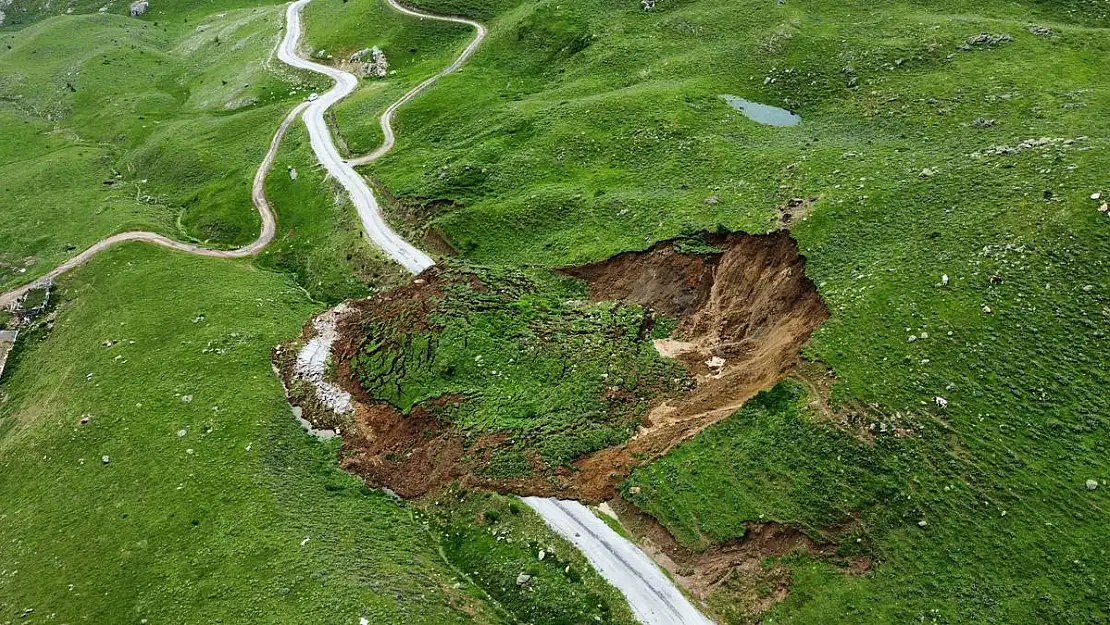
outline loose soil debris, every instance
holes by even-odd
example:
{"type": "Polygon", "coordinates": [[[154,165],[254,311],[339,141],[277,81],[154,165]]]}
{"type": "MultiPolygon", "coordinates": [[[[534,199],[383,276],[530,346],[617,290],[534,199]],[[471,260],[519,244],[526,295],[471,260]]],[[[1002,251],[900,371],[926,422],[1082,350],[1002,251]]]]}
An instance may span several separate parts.
{"type": "MultiPolygon", "coordinates": [[[[834,542],[819,542],[796,528],[774,522],[746,524],[747,531],[743,537],[697,552],[682,549],[662,525],[631,503],[618,496],[604,504],[613,513],[647,553],[695,598],[720,612],[720,606],[710,597],[718,590],[724,590],[729,600],[726,611],[747,618],[754,618],[785,599],[789,592],[792,580],[788,569],[774,560],[782,557],[799,553],[829,561],[843,568],[846,573],[860,575],[870,570],[871,558],[867,556],[843,557],[834,542]]],[[[854,529],[850,526],[828,529],[830,536],[844,535],[854,529]]]]}
{"type": "MultiPolygon", "coordinates": [[[[349,361],[365,340],[363,317],[384,318],[402,315],[407,324],[423,324],[421,310],[429,300],[441,294],[441,272],[434,267],[405,286],[350,305],[352,312],[339,318],[334,346],[335,383],[353,397],[354,416],[344,428],[343,466],[365,478],[371,485],[388,487],[404,497],[416,497],[452,481],[523,495],[559,496],[597,503],[615,497],[617,485],[632,469],[659,456],[739,408],[757,392],[778,382],[794,368],[800,348],[829,314],[812,283],[804,274],[805,261],[788,233],[778,232],[766,235],[708,234],[696,253],[682,253],[677,241],[662,242],[643,252],[624,253],[596,264],[561,269],[563,273],[586,280],[591,300],[617,300],[635,303],[679,320],[672,339],[657,344],[662,355],[678,359],[697,382],[694,388],[680,397],[661,402],[643,416],[640,431],[625,444],[592,453],[565,467],[523,478],[490,479],[479,471],[506,437],[495,435],[468,437],[436,418],[437,409],[465,399],[446,396],[414,406],[408,415],[371,397],[356,383],[349,361]]],[[[303,402],[306,417],[313,423],[331,425],[331,420],[317,420],[310,402],[303,402]]],[[[276,364],[289,383],[290,358],[276,364]]]]}
{"type": "Polygon", "coordinates": [[[778,206],[777,210],[780,228],[788,229],[795,223],[799,221],[804,221],[812,211],[815,204],[819,198],[815,197],[808,198],[794,198],[778,206]]]}

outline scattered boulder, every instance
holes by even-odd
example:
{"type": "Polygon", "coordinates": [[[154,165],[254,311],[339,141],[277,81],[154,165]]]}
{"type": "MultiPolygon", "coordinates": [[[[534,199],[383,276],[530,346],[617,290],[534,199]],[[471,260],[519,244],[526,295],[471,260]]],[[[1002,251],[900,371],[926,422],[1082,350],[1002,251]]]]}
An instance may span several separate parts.
{"type": "Polygon", "coordinates": [[[103,464],[105,465],[109,464],[110,460],[110,456],[108,455],[103,455],[101,458],[103,464]]]}
{"type": "Polygon", "coordinates": [[[1097,480],[1093,479],[1088,479],[1085,483],[1087,490],[1092,491],[1096,490],[1099,484],[1098,484],[1097,480]]]}
{"type": "Polygon", "coordinates": [[[968,37],[960,49],[967,51],[978,48],[980,49],[989,48],[993,48],[1013,41],[1012,35],[1005,33],[994,34],[986,33],[980,33],[980,34],[968,37]]]}
{"type": "Polygon", "coordinates": [[[341,64],[340,68],[365,78],[385,78],[389,72],[389,63],[383,51],[377,46],[356,51],[345,61],[341,64]]]}
{"type": "Polygon", "coordinates": [[[519,586],[523,586],[530,582],[532,578],[532,576],[528,574],[524,573],[519,573],[516,579],[516,584],[519,586]]]}
{"type": "Polygon", "coordinates": [[[656,0],[641,0],[641,5],[644,11],[651,11],[655,9],[656,4],[656,0]]]}
{"type": "Polygon", "coordinates": [[[149,9],[149,4],[147,0],[136,0],[130,4],[129,11],[129,15],[132,17],[137,17],[143,15],[149,9]]]}
{"type": "Polygon", "coordinates": [[[1027,26],[1027,30],[1034,35],[1044,37],[1052,37],[1055,35],[1055,31],[1047,27],[1035,24],[1031,24],[1027,26]]]}

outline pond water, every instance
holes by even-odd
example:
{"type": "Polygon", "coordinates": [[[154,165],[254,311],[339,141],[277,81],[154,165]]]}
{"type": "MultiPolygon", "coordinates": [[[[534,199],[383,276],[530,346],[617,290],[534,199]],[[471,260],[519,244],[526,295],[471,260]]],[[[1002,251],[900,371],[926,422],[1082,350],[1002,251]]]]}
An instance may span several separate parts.
{"type": "Polygon", "coordinates": [[[784,109],[751,101],[733,95],[723,94],[718,96],[731,106],[755,122],[767,125],[783,127],[788,126],[795,126],[801,123],[801,117],[796,114],[784,109]]]}

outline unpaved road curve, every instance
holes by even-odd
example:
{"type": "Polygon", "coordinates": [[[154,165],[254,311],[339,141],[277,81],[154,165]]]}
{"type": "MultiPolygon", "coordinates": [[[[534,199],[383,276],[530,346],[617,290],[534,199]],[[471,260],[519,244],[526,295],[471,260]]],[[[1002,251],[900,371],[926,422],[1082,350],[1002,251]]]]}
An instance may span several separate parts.
{"type": "Polygon", "coordinates": [[[522,499],[558,533],[579,548],[599,573],[625,596],[637,619],[645,625],[713,625],[712,621],[702,615],[643,551],[617,533],[581,503],[573,501],[532,497],[522,499]]]}
{"type": "MultiPolygon", "coordinates": [[[[27,285],[0,294],[0,309],[6,308],[36,285],[59,276],[86,263],[98,253],[114,245],[129,241],[143,241],[197,255],[220,258],[240,258],[257,254],[274,239],[277,222],[265,196],[265,179],[271,167],[282,138],[289,127],[302,112],[310,134],[311,145],[321,163],[347,190],[368,236],[390,256],[412,273],[418,273],[435,263],[432,259],[393,232],[382,218],[379,205],[363,178],[354,171],[353,166],[341,158],[324,121],[324,115],[329,107],[351,93],[359,81],[351,74],[305,60],[295,53],[302,32],[300,16],[302,8],[311,0],[298,0],[287,8],[286,32],[278,48],[278,57],[289,65],[327,75],[336,81],[336,85],[315,101],[300,103],[287,115],[273,137],[267,152],[255,175],[252,188],[252,200],[261,217],[262,225],[259,237],[247,246],[231,250],[218,250],[174,240],[158,233],[138,231],[120,233],[101,240],[27,285]]],[[[391,105],[379,119],[386,139],[374,152],[357,160],[358,164],[370,162],[389,151],[395,142],[391,121],[396,110],[441,77],[455,71],[473,54],[488,32],[480,23],[456,17],[436,16],[405,7],[392,0],[387,0],[396,10],[416,17],[463,23],[473,26],[478,33],[461,55],[447,68],[416,86],[391,105]]]]}
{"type": "MultiPolygon", "coordinates": [[[[476,29],[475,38],[452,64],[407,92],[380,116],[384,142],[370,154],[347,161],[340,156],[324,118],[328,109],[353,91],[359,82],[354,75],[301,58],[296,52],[302,33],[301,11],[310,0],[296,0],[287,9],[286,33],[278,47],[278,57],[288,65],[327,75],[335,80],[335,86],[314,101],[298,104],[285,118],[275,134],[253,181],[252,200],[262,219],[261,233],[253,243],[235,250],[216,250],[177,241],[153,232],[125,232],[105,238],[32,283],[0,295],[0,308],[5,308],[36,285],[86,263],[101,251],[124,241],[144,241],[192,254],[221,258],[240,258],[257,254],[274,239],[276,228],[275,217],[266,199],[264,184],[282,138],[290,125],[303,112],[312,147],[319,161],[347,190],[369,237],[390,256],[412,273],[416,274],[433,265],[432,259],[399,236],[385,222],[373,193],[353,166],[371,162],[388,152],[395,143],[392,120],[396,110],[440,78],[457,70],[475,51],[488,33],[484,25],[464,18],[432,15],[400,5],[394,0],[386,0],[395,10],[417,17],[468,24],[476,29]]],[[[530,497],[524,499],[552,528],[581,550],[602,576],[625,596],[637,618],[645,625],[713,625],[684,596],[645,553],[615,532],[578,502],[530,497]]]]}
{"type": "Polygon", "coordinates": [[[238,249],[226,250],[211,249],[199,245],[177,241],[153,232],[135,231],[120,233],[101,240],[79,254],[67,260],[33,282],[0,295],[0,309],[6,308],[28,291],[37,285],[55,278],[87,262],[98,253],[116,244],[128,241],[144,241],[176,250],[203,256],[221,258],[239,258],[255,255],[263,249],[273,240],[276,230],[276,219],[265,195],[265,179],[271,167],[281,141],[288,128],[309,103],[300,103],[287,115],[273,136],[268,150],[254,177],[252,188],[252,202],[260,214],[262,225],[259,237],[251,243],[238,249]]]}
{"type": "Polygon", "coordinates": [[[460,17],[435,15],[404,6],[393,0],[386,0],[395,10],[416,17],[464,24],[473,27],[476,33],[473,39],[453,63],[438,73],[422,82],[407,92],[390,106],[380,117],[379,122],[384,138],[382,144],[372,152],[364,156],[350,159],[352,165],[362,165],[372,162],[392,149],[395,143],[394,133],[392,127],[392,119],[399,108],[441,78],[459,69],[474,53],[485,38],[488,32],[484,25],[476,21],[460,17]]]}
{"type": "MultiPolygon", "coordinates": [[[[435,261],[395,233],[384,220],[378,202],[364,179],[339,153],[324,117],[330,107],[354,91],[358,84],[358,78],[352,74],[307,60],[297,55],[297,47],[302,34],[301,11],[311,0],[296,0],[287,8],[286,33],[278,49],[278,57],[289,65],[329,76],[335,81],[336,85],[308,105],[304,117],[310,136],[311,145],[319,161],[346,190],[357,211],[366,233],[384,252],[412,273],[416,274],[433,265],[435,261]]],[[[379,155],[392,146],[392,129],[387,131],[387,143],[374,152],[379,155]]],[[[383,128],[388,128],[387,114],[382,115],[383,128]]],[[[411,96],[407,93],[399,102],[411,96]]]]}

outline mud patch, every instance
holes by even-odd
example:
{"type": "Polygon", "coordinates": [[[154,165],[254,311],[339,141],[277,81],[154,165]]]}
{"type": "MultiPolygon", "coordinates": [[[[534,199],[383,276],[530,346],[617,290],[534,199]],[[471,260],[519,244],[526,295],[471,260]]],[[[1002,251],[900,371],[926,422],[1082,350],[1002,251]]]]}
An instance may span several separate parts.
{"type": "Polygon", "coordinates": [[[707,603],[721,622],[743,622],[758,616],[786,598],[793,582],[788,569],[777,559],[794,554],[801,554],[828,561],[842,568],[846,574],[860,575],[870,570],[872,560],[867,556],[844,557],[838,554],[835,538],[851,532],[855,528],[851,525],[827,530],[834,542],[825,543],[817,542],[796,528],[776,523],[747,523],[745,536],[699,552],[682,549],[665,528],[653,518],[622,498],[617,497],[604,504],[636,539],[641,548],[695,598],[707,603]]]}
{"type": "Polygon", "coordinates": [[[819,198],[815,197],[809,198],[794,198],[777,207],[778,220],[780,228],[788,229],[795,223],[799,221],[804,221],[811,213],[815,204],[819,198]]]}
{"type": "MultiPolygon", "coordinates": [[[[556,496],[596,503],[615,497],[617,485],[636,467],[665,454],[676,445],[732,413],[757,392],[778,382],[794,368],[801,347],[828,313],[804,270],[805,261],[787,232],[759,236],[740,234],[707,235],[695,246],[685,240],[662,242],[643,252],[621,254],[600,263],[561,269],[563,274],[586,280],[590,300],[632,303],[652,311],[645,322],[662,313],[678,321],[672,336],[654,343],[660,354],[675,359],[690,379],[666,381],[690,390],[668,391],[639,411],[638,426],[626,442],[552,465],[542,459],[536,447],[547,439],[514,439],[514,432],[470,432],[453,425],[452,417],[470,398],[446,394],[411,404],[378,401],[359,385],[354,363],[361,353],[360,377],[365,378],[368,328],[384,319],[402,320],[410,337],[440,316],[437,299],[461,285],[445,282],[442,268],[432,268],[407,285],[350,305],[351,312],[338,319],[331,346],[335,363],[334,384],[352,398],[353,414],[344,430],[344,467],[364,477],[371,485],[387,487],[406,497],[416,497],[451,482],[523,495],[556,496]]],[[[406,383],[411,373],[395,374],[397,358],[410,358],[402,367],[421,366],[434,371],[443,364],[432,352],[438,346],[409,341],[421,349],[393,350],[376,368],[389,371],[389,384],[406,383]]],[[[658,381],[629,391],[614,384],[600,396],[609,408],[625,414],[658,389],[658,381]]],[[[311,369],[308,374],[282,375],[312,382],[320,360],[305,350],[296,363],[286,361],[283,371],[311,369]]],[[[473,277],[467,289],[484,302],[500,295],[473,277]]],[[[650,323],[622,330],[649,341],[650,323]]],[[[326,329],[308,333],[323,342],[330,336],[326,329]]],[[[311,406],[304,403],[306,417],[319,427],[311,406]]],[[[315,403],[326,407],[332,403],[318,393],[315,403]]]]}
{"type": "Polygon", "coordinates": [[[777,383],[794,368],[801,348],[815,330],[829,315],[813,284],[804,274],[805,261],[792,238],[784,231],[761,236],[737,234],[707,236],[705,243],[721,251],[715,254],[683,254],[676,251],[674,242],[663,242],[643,253],[625,253],[598,264],[566,269],[566,273],[588,280],[591,299],[620,299],[635,302],[679,317],[680,323],[673,337],[662,345],[661,353],[675,355],[697,378],[697,386],[683,397],[657,405],[645,416],[645,426],[629,443],[593,454],[577,462],[571,491],[576,498],[597,502],[615,496],[615,485],[635,467],[662,455],[679,443],[735,411],[754,394],[777,383]]]}

